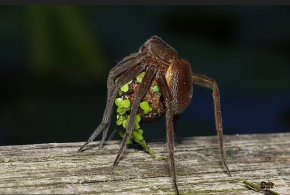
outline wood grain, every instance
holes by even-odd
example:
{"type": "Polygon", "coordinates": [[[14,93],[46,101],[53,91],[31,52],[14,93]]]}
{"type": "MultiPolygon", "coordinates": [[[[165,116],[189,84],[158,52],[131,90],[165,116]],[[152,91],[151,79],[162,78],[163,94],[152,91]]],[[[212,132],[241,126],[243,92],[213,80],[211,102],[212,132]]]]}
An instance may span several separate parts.
{"type": "MultiPolygon", "coordinates": [[[[92,144],[89,149],[81,153],[76,152],[83,143],[56,143],[14,146],[0,146],[0,194],[6,194],[82,194],[86,193],[101,194],[174,194],[167,160],[155,160],[142,150],[132,149],[127,149],[118,166],[112,166],[119,148],[119,141],[111,141],[106,143],[103,149],[97,150],[96,145],[92,144]]],[[[248,189],[242,183],[243,179],[254,182],[266,181],[270,180],[275,183],[274,191],[284,194],[290,194],[290,133],[283,133],[279,134],[265,134],[243,135],[224,136],[227,163],[234,177],[228,177],[221,164],[216,137],[192,137],[176,141],[176,150],[177,179],[181,194],[262,194],[248,189]]],[[[154,142],[149,145],[161,156],[167,156],[167,147],[165,142],[154,142]]]]}

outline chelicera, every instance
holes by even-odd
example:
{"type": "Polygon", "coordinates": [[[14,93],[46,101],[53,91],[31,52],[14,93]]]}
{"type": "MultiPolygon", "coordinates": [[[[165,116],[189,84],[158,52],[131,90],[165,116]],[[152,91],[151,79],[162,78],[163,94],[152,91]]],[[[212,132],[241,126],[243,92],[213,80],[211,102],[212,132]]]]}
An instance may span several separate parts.
{"type": "Polygon", "coordinates": [[[220,102],[219,90],[216,81],[204,75],[192,73],[190,64],[186,61],[179,58],[175,49],[170,46],[157,36],[153,36],[142,45],[137,53],[134,53],[124,59],[111,69],[107,81],[107,102],[102,121],[84,145],[78,150],[81,151],[103,131],[102,137],[98,147],[101,148],[106,140],[111,121],[111,117],[113,112],[114,102],[118,107],[117,111],[119,118],[119,125],[125,121],[127,125],[123,125],[126,129],[122,136],[123,137],[119,151],[113,165],[117,165],[125,149],[133,134],[139,130],[135,122],[156,120],[165,114],[166,121],[167,139],[170,168],[174,186],[176,193],[179,194],[178,187],[176,181],[176,173],[174,155],[174,127],[176,116],[180,115],[188,106],[191,100],[193,92],[193,85],[209,88],[213,91],[213,96],[215,119],[215,123],[218,137],[221,160],[229,176],[231,176],[230,172],[225,161],[223,146],[223,129],[220,102]],[[128,117],[120,121],[120,118],[128,112],[128,117]],[[120,88],[124,88],[124,95],[120,88]],[[140,75],[143,75],[140,80],[140,75]]]}

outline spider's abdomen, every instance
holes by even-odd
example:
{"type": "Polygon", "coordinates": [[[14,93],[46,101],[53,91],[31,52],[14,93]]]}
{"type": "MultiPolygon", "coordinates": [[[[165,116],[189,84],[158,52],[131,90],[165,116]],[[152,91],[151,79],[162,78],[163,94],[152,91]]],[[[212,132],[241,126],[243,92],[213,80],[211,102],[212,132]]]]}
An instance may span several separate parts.
{"type": "Polygon", "coordinates": [[[166,73],[166,80],[172,95],[172,102],[173,110],[174,114],[179,114],[185,110],[188,106],[191,100],[193,91],[192,84],[192,74],[191,67],[189,63],[183,60],[178,60],[169,66],[166,73]]]}

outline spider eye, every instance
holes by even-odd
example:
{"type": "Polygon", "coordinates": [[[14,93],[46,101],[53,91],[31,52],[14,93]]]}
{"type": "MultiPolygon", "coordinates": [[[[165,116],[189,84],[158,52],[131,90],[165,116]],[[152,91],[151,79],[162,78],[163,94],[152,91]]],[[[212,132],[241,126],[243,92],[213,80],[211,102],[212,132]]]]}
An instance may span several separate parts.
{"type": "Polygon", "coordinates": [[[166,62],[170,63],[176,61],[178,57],[176,50],[169,45],[160,38],[156,36],[153,36],[145,43],[145,47],[149,48],[149,50],[159,58],[160,58],[166,62]]]}

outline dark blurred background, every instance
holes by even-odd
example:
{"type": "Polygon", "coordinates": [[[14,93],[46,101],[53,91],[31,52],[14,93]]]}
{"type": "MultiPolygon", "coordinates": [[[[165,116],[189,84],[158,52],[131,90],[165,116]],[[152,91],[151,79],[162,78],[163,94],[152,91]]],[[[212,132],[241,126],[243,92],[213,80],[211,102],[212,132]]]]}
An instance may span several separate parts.
{"type": "MultiPolygon", "coordinates": [[[[136,51],[151,35],[158,35],[177,50],[180,56],[191,63],[193,71],[205,74],[213,78],[219,83],[225,134],[290,132],[290,7],[275,6],[211,7],[206,6],[196,7],[164,6],[0,6],[0,145],[26,144],[56,142],[73,142],[86,140],[101,120],[106,100],[106,78],[110,69],[124,57],[136,51]]],[[[177,133],[178,137],[201,135],[215,135],[211,90],[195,87],[193,99],[189,107],[179,119],[177,133]]],[[[165,138],[164,119],[144,125],[145,135],[150,139],[165,138]]]]}

